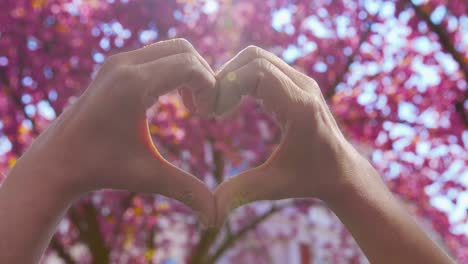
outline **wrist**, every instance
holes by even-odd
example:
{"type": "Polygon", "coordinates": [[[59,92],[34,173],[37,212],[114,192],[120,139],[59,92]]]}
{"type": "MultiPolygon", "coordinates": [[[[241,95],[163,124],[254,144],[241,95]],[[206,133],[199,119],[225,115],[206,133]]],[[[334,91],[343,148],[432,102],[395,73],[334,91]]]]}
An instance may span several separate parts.
{"type": "Polygon", "coordinates": [[[336,162],[337,169],[332,173],[336,174],[331,177],[336,180],[334,180],[333,184],[329,190],[321,199],[332,207],[348,203],[361,195],[372,195],[373,192],[381,192],[387,189],[379,175],[367,159],[359,153],[348,143],[346,143],[343,148],[336,162]]]}
{"type": "Polygon", "coordinates": [[[0,187],[0,217],[1,221],[0,232],[3,241],[8,241],[8,243],[0,243],[0,262],[4,261],[8,263],[18,262],[23,263],[33,263],[37,262],[50,240],[58,223],[78,195],[70,191],[70,186],[58,180],[64,173],[60,168],[45,162],[45,157],[35,157],[25,154],[9,172],[7,177],[0,187]]]}
{"type": "Polygon", "coordinates": [[[77,178],[77,170],[74,170],[68,163],[61,159],[56,155],[51,155],[52,150],[47,150],[36,153],[36,149],[30,149],[20,158],[12,169],[7,179],[20,186],[23,188],[30,190],[34,188],[42,191],[46,195],[50,197],[59,197],[64,201],[68,201],[70,202],[78,197],[82,192],[78,183],[73,180],[77,178]]]}

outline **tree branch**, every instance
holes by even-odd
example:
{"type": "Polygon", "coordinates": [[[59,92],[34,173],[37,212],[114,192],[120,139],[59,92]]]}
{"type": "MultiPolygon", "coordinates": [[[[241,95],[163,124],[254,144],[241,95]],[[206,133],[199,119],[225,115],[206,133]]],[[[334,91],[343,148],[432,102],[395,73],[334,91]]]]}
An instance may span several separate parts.
{"type": "MultiPolygon", "coordinates": [[[[202,232],[200,239],[197,245],[193,251],[191,259],[191,263],[195,264],[202,263],[206,263],[205,259],[212,244],[216,239],[220,231],[219,229],[207,229],[202,232]]],[[[224,162],[223,157],[221,152],[215,149],[214,144],[214,139],[208,139],[212,146],[212,151],[214,167],[213,170],[213,175],[215,179],[218,184],[223,181],[224,171],[224,162]]]]}
{"type": "Polygon", "coordinates": [[[444,50],[452,56],[454,60],[458,63],[466,79],[468,79],[468,68],[463,55],[459,52],[456,49],[445,29],[440,25],[435,24],[430,18],[430,14],[426,13],[422,7],[415,4],[410,0],[406,0],[407,4],[408,2],[420,19],[421,18],[438,37],[440,43],[444,50]]]}
{"type": "Polygon", "coordinates": [[[349,70],[351,65],[354,61],[356,56],[357,56],[362,45],[367,39],[369,35],[371,28],[372,22],[368,21],[367,23],[366,21],[366,29],[362,34],[360,38],[359,42],[357,46],[352,53],[348,58],[343,69],[340,74],[338,74],[336,79],[334,83],[325,91],[324,96],[327,101],[336,93],[336,89],[339,84],[344,81],[345,76],[349,70]]]}
{"type": "MultiPolygon", "coordinates": [[[[466,82],[468,82],[468,65],[463,55],[459,52],[456,49],[445,29],[440,25],[435,24],[430,18],[430,14],[426,13],[422,7],[415,4],[410,0],[405,0],[413,9],[419,18],[421,18],[428,26],[438,37],[439,42],[444,50],[451,55],[454,60],[458,63],[462,73],[463,73],[466,82]]],[[[455,102],[455,107],[456,111],[460,114],[461,118],[465,125],[468,125],[468,115],[465,110],[464,104],[468,98],[468,90],[466,90],[464,96],[455,102]]]]}
{"type": "Polygon", "coordinates": [[[133,200],[136,195],[136,193],[135,192],[131,192],[127,198],[122,201],[122,207],[124,208],[122,214],[117,221],[117,222],[114,228],[114,237],[118,237],[117,236],[121,231],[121,227],[122,229],[124,215],[126,210],[127,210],[130,208],[132,200],[133,200]]]}
{"type": "Polygon", "coordinates": [[[232,246],[239,240],[243,238],[249,231],[257,227],[261,223],[268,218],[285,207],[287,206],[276,207],[274,205],[271,209],[254,220],[241,229],[235,234],[227,237],[219,247],[216,252],[212,255],[206,263],[213,264],[217,260],[232,246]]]}
{"type": "Polygon", "coordinates": [[[219,229],[208,229],[203,231],[201,233],[199,241],[197,245],[192,252],[192,256],[190,258],[190,262],[188,263],[195,264],[204,264],[208,263],[206,260],[210,247],[215,240],[219,233],[219,229]]]}
{"type": "Polygon", "coordinates": [[[222,182],[223,181],[224,167],[223,157],[220,151],[219,151],[215,149],[213,151],[213,158],[215,166],[214,176],[218,184],[222,182]]]}
{"type": "Polygon", "coordinates": [[[76,263],[70,254],[67,252],[58,239],[56,235],[55,234],[53,238],[51,241],[50,245],[51,247],[65,263],[69,264],[73,264],[76,263]]]}
{"type": "Polygon", "coordinates": [[[148,262],[146,263],[152,263],[152,258],[153,258],[156,247],[154,239],[154,237],[156,233],[156,228],[152,228],[149,232],[149,234],[146,240],[146,249],[145,258],[148,262]]]}
{"type": "MultiPolygon", "coordinates": [[[[0,71],[0,81],[2,81],[4,85],[4,89],[5,93],[13,102],[17,107],[21,109],[21,113],[22,112],[25,119],[31,122],[32,126],[32,130],[35,135],[38,135],[39,133],[34,119],[30,118],[27,114],[25,110],[25,105],[21,102],[20,98],[16,96],[13,90],[11,89],[9,80],[6,75],[5,71],[1,70],[3,71],[0,71]]],[[[21,72],[21,69],[17,70],[21,72]]]]}
{"type": "Polygon", "coordinates": [[[69,213],[70,217],[80,232],[80,236],[88,246],[92,254],[94,263],[109,263],[109,255],[110,251],[107,247],[101,235],[99,224],[97,220],[98,215],[95,206],[89,202],[84,202],[80,205],[83,207],[83,216],[85,217],[80,217],[80,213],[78,212],[77,208],[71,208],[69,213]]]}

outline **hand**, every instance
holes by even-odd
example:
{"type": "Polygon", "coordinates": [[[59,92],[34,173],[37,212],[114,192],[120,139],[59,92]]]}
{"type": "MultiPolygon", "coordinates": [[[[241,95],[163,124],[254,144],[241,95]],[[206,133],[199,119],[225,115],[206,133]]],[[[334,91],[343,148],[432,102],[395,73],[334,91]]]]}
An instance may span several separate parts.
{"type": "Polygon", "coordinates": [[[217,114],[225,113],[237,105],[243,95],[251,95],[259,99],[265,108],[275,116],[283,132],[283,137],[277,149],[265,163],[258,167],[240,174],[222,183],[215,192],[218,210],[218,225],[222,224],[226,216],[233,208],[252,201],[261,200],[272,200],[302,197],[315,197],[326,200],[338,195],[342,187],[356,180],[351,178],[353,174],[355,162],[349,161],[361,159],[359,154],[349,144],[340,131],[328,107],[316,82],[312,79],[294,69],[272,54],[257,47],[248,47],[223,66],[217,75],[219,91],[217,104],[215,110],[217,114]]]}
{"type": "Polygon", "coordinates": [[[60,116],[41,136],[37,138],[18,164],[28,162],[36,167],[41,165],[56,169],[57,173],[51,173],[46,176],[52,178],[49,182],[56,184],[68,193],[77,196],[82,193],[103,188],[124,189],[139,192],[157,193],[179,200],[193,209],[199,216],[205,225],[212,225],[215,215],[213,195],[203,182],[170,164],[159,153],[151,141],[146,118],[146,109],[156,101],[158,97],[176,88],[187,87],[193,90],[194,101],[200,113],[204,113],[211,108],[216,96],[214,74],[209,66],[186,40],[177,39],[157,43],[137,50],[112,56],[107,60],[83,95],[60,116]]]}
{"type": "Polygon", "coordinates": [[[272,200],[301,197],[315,197],[324,200],[351,233],[371,263],[454,263],[418,226],[408,215],[386,187],[375,170],[344,138],[328,108],[316,82],[295,70],[270,53],[255,47],[249,47],[225,65],[218,74],[219,99],[215,108],[217,113],[223,113],[235,106],[243,95],[250,94],[257,98],[264,104],[265,108],[274,114],[282,129],[283,137],[277,149],[265,163],[258,167],[240,174],[222,183],[215,191],[217,206],[217,225],[221,225],[229,211],[238,206],[255,200],[272,200]]]}

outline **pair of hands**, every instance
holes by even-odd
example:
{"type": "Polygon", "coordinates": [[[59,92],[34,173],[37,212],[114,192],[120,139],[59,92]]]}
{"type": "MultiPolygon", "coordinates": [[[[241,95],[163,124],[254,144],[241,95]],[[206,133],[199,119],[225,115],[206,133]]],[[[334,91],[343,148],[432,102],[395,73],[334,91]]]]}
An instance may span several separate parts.
{"type": "Polygon", "coordinates": [[[125,189],[137,192],[157,193],[179,200],[193,209],[205,226],[220,226],[230,210],[242,204],[257,200],[269,200],[299,197],[315,197],[324,200],[351,233],[371,263],[454,263],[423,231],[408,215],[384,184],[375,170],[344,138],[331,114],[316,82],[295,70],[273,55],[256,47],[250,47],[244,50],[215,73],[187,41],[178,39],[162,42],[137,50],[113,56],[107,60],[85,93],[39,136],[12,169],[0,189],[0,263],[36,263],[47,245],[58,223],[73,199],[86,192],[103,188],[125,189]],[[254,96],[275,116],[283,132],[280,145],[267,161],[259,167],[244,172],[220,184],[213,194],[198,178],[179,169],[163,159],[152,143],[146,120],[146,108],[155,102],[158,97],[174,89],[180,89],[184,103],[191,110],[203,115],[221,115],[235,107],[243,95],[254,96]]]}
{"type": "Polygon", "coordinates": [[[227,63],[216,73],[186,40],[176,39],[156,43],[144,48],[112,56],[104,64],[84,94],[59,117],[32,145],[22,159],[35,159],[39,156],[42,163],[57,169],[61,173],[51,173],[51,181],[71,196],[78,196],[83,193],[103,188],[124,189],[139,192],[158,193],[181,201],[194,210],[205,226],[218,226],[222,224],[229,211],[238,206],[256,200],[272,200],[299,197],[315,197],[325,200],[338,198],[341,189],[348,184],[357,160],[362,159],[344,138],[330,112],[316,82],[291,67],[273,54],[256,47],[248,47],[227,63]],[[276,118],[282,130],[283,136],[279,147],[263,165],[240,174],[224,182],[212,193],[202,181],[167,162],[159,153],[152,143],[146,120],[146,109],[156,101],[158,97],[174,89],[180,89],[184,104],[192,111],[204,116],[221,115],[235,108],[243,95],[249,95],[258,99],[276,118]]]}

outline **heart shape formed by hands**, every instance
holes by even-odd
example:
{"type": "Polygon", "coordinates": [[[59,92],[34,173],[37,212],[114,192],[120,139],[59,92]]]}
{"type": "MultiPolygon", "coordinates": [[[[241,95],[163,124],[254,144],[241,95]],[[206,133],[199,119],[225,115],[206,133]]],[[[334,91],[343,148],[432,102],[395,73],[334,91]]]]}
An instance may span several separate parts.
{"type": "Polygon", "coordinates": [[[62,149],[75,149],[72,157],[57,155],[56,160],[72,160],[67,166],[81,175],[69,177],[67,186],[73,186],[76,193],[105,188],[124,189],[139,192],[157,193],[179,200],[193,209],[206,226],[221,225],[230,210],[242,204],[257,200],[272,200],[299,197],[311,197],[324,198],[346,180],[333,175],[343,175],[338,172],[351,170],[342,161],[344,153],[353,153],[337,126],[315,81],[294,69],[273,54],[254,46],[246,48],[215,73],[189,42],[179,39],[156,43],[141,49],[112,56],[104,64],[83,96],[58,118],[57,122],[42,136],[43,140],[53,139],[54,143],[62,149]],[[276,118],[282,130],[283,136],[278,148],[263,165],[244,172],[220,184],[214,193],[200,180],[172,165],[161,156],[152,142],[147,123],[146,110],[157,98],[173,89],[180,89],[183,101],[188,108],[204,116],[222,115],[236,107],[243,96],[249,95],[258,99],[276,118]]]}

